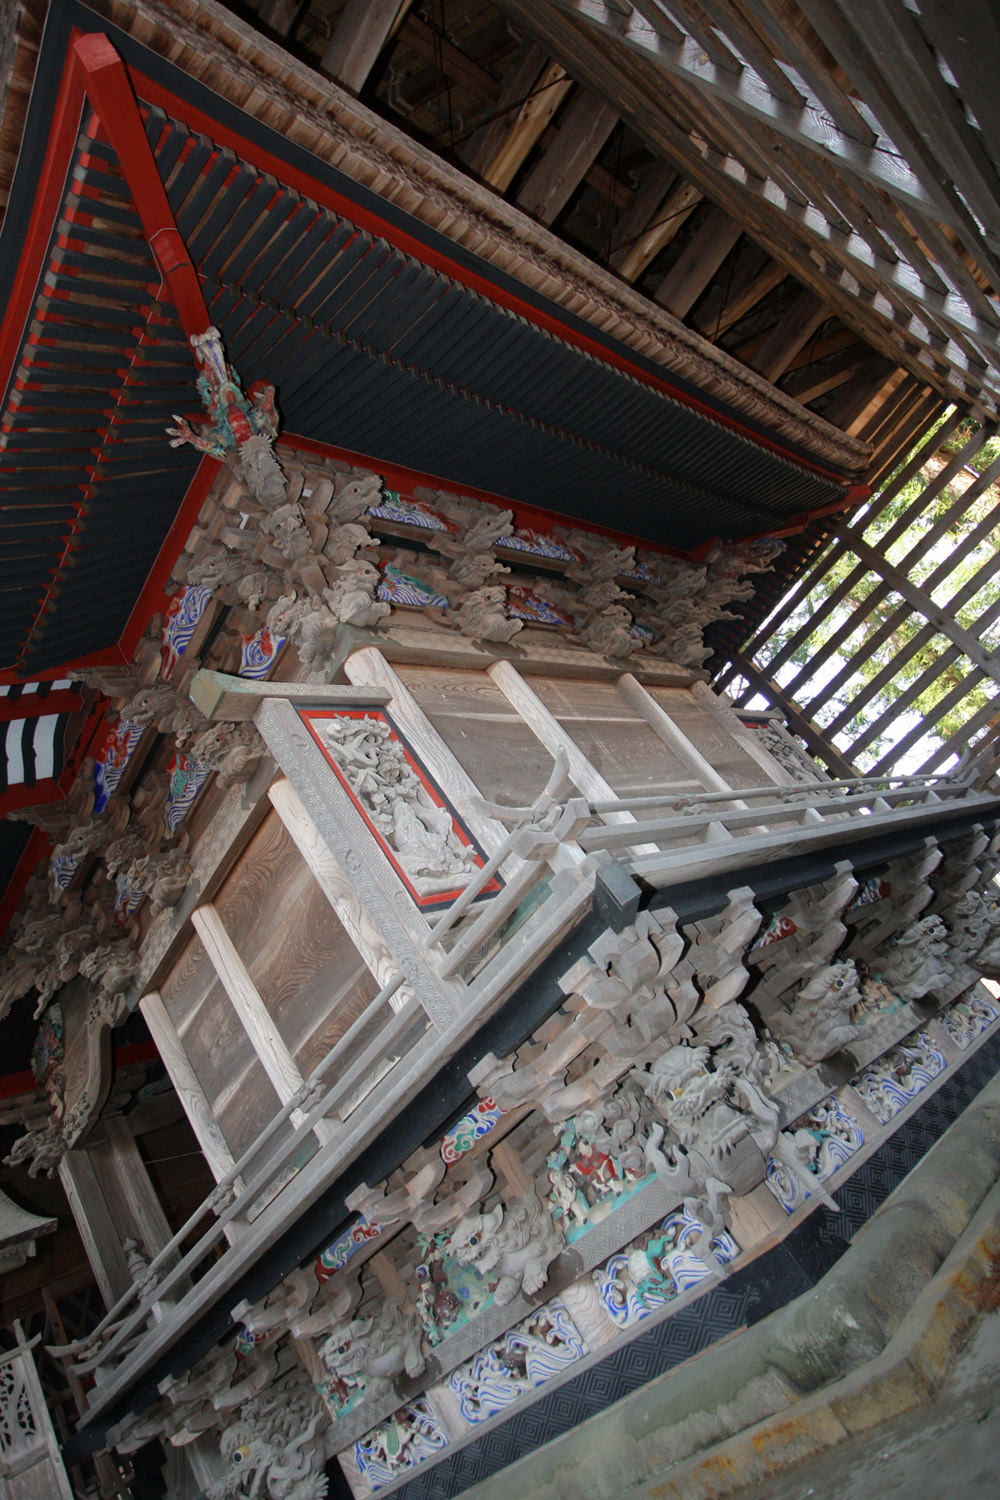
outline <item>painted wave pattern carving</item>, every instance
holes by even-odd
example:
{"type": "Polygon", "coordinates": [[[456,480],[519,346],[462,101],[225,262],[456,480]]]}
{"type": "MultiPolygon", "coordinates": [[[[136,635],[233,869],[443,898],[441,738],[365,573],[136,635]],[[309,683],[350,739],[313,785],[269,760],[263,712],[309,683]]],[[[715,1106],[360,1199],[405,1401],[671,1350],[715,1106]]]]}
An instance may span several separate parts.
{"type": "Polygon", "coordinates": [[[272,635],[265,625],[253,635],[241,637],[241,660],[237,675],[253,680],[260,680],[266,677],[286,642],[286,636],[272,635]]]}
{"type": "Polygon", "coordinates": [[[389,565],[384,568],[384,576],[376,591],[377,598],[391,604],[420,608],[434,608],[444,611],[449,608],[449,601],[445,596],[437,592],[428,584],[389,565]]]}
{"type": "Polygon", "coordinates": [[[118,919],[125,920],[134,913],[145,898],[146,892],[142,884],[131,875],[129,870],[118,874],[115,878],[115,914],[118,919]]]}
{"type": "Polygon", "coordinates": [[[447,1435],[425,1397],[420,1397],[400,1408],[389,1418],[371,1429],[355,1445],[355,1458],[362,1474],[376,1491],[392,1482],[402,1473],[439,1454],[448,1442],[447,1435]]]}
{"type": "Polygon", "coordinates": [[[888,882],[874,875],[865,881],[850,903],[848,909],[856,909],[880,901],[891,894],[892,887],[888,882]]]}
{"type": "Polygon", "coordinates": [[[704,1231],[704,1225],[693,1215],[684,1210],[671,1215],[625,1250],[613,1256],[594,1276],[600,1298],[608,1315],[620,1327],[627,1327],[645,1318],[684,1292],[717,1275],[720,1267],[733,1261],[740,1253],[740,1246],[728,1231],[724,1231],[696,1253],[692,1247],[704,1231]]]}
{"type": "Polygon", "coordinates": [[[474,1109],[462,1116],[442,1138],[440,1144],[440,1154],[445,1163],[450,1165],[471,1148],[477,1141],[490,1132],[505,1112],[488,1097],[478,1101],[474,1109]]]}
{"type": "Polygon", "coordinates": [[[776,913],[772,913],[763,929],[754,946],[759,947],[765,947],[782,940],[792,935],[798,930],[795,922],[789,917],[776,913]]]}
{"type": "Polygon", "coordinates": [[[1000,1012],[983,997],[973,993],[972,997],[960,1001],[949,1010],[943,1018],[948,1037],[963,1051],[996,1020],[1000,1012]]]}
{"type": "Polygon", "coordinates": [[[162,632],[161,675],[168,675],[187,648],[198,624],[212,596],[212,590],[204,584],[193,584],[186,587],[173,599],[167,611],[162,632]]]}
{"type": "Polygon", "coordinates": [[[918,1031],[885,1054],[876,1065],[864,1071],[859,1079],[852,1080],[865,1102],[877,1116],[882,1124],[886,1124],[933,1081],[946,1065],[944,1056],[934,1045],[927,1033],[918,1031]]]}
{"type": "Polygon", "coordinates": [[[427,530],[446,531],[455,530],[445,519],[430,507],[418,501],[410,501],[402,499],[397,492],[386,490],[382,495],[377,504],[369,507],[368,515],[381,520],[420,527],[427,530]]]}
{"type": "Polygon", "coordinates": [[[461,1413],[468,1422],[475,1424],[488,1420],[530,1390],[537,1389],[588,1353],[587,1345],[560,1300],[554,1300],[536,1311],[453,1372],[448,1381],[457,1398],[461,1413]]]}
{"type": "Polygon", "coordinates": [[[770,1154],[767,1160],[765,1182],[786,1212],[790,1214],[815,1193],[809,1184],[823,1182],[843,1166],[865,1142],[863,1128],[834,1095],[810,1110],[790,1129],[782,1131],[782,1159],[770,1154]]]}
{"type": "Polygon", "coordinates": [[[59,854],[53,854],[50,863],[50,878],[57,889],[61,891],[67,890],[77,869],[81,862],[82,856],[59,854]]]}
{"type": "Polygon", "coordinates": [[[510,586],[506,589],[508,613],[511,617],[536,625],[546,625],[572,629],[575,623],[572,615],[560,609],[531,590],[517,586],[510,586]]]}
{"type": "Polygon", "coordinates": [[[382,1232],[382,1226],[370,1221],[362,1214],[356,1223],[346,1230],[321,1253],[315,1264],[315,1272],[318,1281],[322,1284],[345,1266],[364,1244],[379,1237],[382,1232]]]}
{"type": "Polygon", "coordinates": [[[580,555],[573,549],[553,538],[528,528],[520,528],[511,535],[501,539],[496,543],[498,550],[507,550],[518,551],[556,561],[572,563],[580,560],[580,555]]]}
{"type": "Polygon", "coordinates": [[[178,751],[168,766],[168,799],[165,815],[165,824],[168,834],[174,833],[189,811],[198,793],[210,774],[210,766],[194,761],[178,751]]]}
{"type": "Polygon", "coordinates": [[[94,765],[94,814],[102,812],[117,788],[133,752],[143,733],[142,726],[128,720],[120,720],[116,728],[110,730],[104,746],[94,765]]]}

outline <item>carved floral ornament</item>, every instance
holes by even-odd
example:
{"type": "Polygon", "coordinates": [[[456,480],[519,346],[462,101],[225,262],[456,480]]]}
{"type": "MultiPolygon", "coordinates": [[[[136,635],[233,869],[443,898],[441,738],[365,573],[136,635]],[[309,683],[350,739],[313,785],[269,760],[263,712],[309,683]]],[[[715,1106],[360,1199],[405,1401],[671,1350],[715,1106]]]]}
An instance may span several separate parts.
{"type": "MultiPolygon", "coordinates": [[[[644,1036],[633,1028],[657,985],[692,982],[704,992],[730,971],[720,922],[682,931],[647,922],[606,942],[564,981],[573,1020],[560,1034],[528,1045],[527,1052],[548,1051],[541,1072],[563,1060],[543,1109],[534,1110],[536,1142],[549,1117],[549,1175],[528,1193],[498,1184],[489,1170],[450,1181],[453,1167],[484,1137],[468,1124],[458,1154],[450,1147],[422,1155],[403,1172],[405,1187],[385,1185],[362,1194],[371,1219],[385,1221],[388,1246],[406,1286],[403,1295],[387,1296],[340,1271],[308,1290],[301,1272],[248,1319],[246,1358],[231,1393],[273,1378],[275,1336],[313,1337],[324,1372],[320,1426],[328,1455],[347,1447],[365,1475],[380,1486],[418,1462],[440,1455],[455,1435],[442,1415],[440,1391],[451,1391],[463,1421],[474,1426],[554,1376],[614,1334],[723,1272],[740,1251],[727,1225],[729,1197],[749,1181],[764,1181],[789,1213],[811,1198],[827,1199],[826,1181],[865,1143],[863,1129],[836,1097],[823,1100],[781,1132],[774,1095],[796,1071],[788,1050],[754,1025],[746,1007],[733,999],[711,1008],[701,1000],[683,1024],[664,1018],[644,1036]],[[650,1184],[666,1187],[673,1208],[603,1262],[587,1260],[587,1234],[650,1184]],[[450,1342],[470,1319],[487,1317],[493,1330],[476,1355],[455,1364],[450,1342]],[[595,1102],[583,1106],[573,1076],[576,1044],[602,1082],[595,1102]],[[592,1270],[570,1285],[552,1284],[568,1245],[592,1270]],[[415,1263],[391,1237],[409,1222],[424,1223],[415,1263]],[[442,1383],[412,1394],[433,1352],[442,1383]],[[496,1313],[512,1307],[507,1332],[496,1336],[496,1313]],[[599,1001],[594,1031],[595,1007],[578,1004],[583,986],[599,1001]],[[673,956],[672,965],[650,959],[648,948],[673,956]],[[525,1317],[522,1298],[546,1300],[525,1317]]],[[[926,1040],[919,1036],[890,1052],[876,1070],[909,1098],[934,1074],[926,1040]]],[[[243,1445],[254,1474],[268,1459],[242,1415],[225,1427],[224,1453],[243,1445]]],[[[204,1430],[196,1402],[189,1411],[178,1389],[175,1420],[185,1432],[204,1430]]],[[[514,1084],[523,1063],[516,1057],[512,1071],[496,1063],[486,1070],[514,1084]]],[[[215,1378],[215,1403],[226,1411],[235,1403],[215,1378]]],[[[484,1143],[504,1117],[492,1100],[484,1143]]],[[[843,979],[840,960],[828,967],[827,984],[843,979]]],[[[739,919],[739,899],[731,903],[729,926],[739,919]]],[[[955,1024],[970,1025],[967,1004],[955,1024]]]]}

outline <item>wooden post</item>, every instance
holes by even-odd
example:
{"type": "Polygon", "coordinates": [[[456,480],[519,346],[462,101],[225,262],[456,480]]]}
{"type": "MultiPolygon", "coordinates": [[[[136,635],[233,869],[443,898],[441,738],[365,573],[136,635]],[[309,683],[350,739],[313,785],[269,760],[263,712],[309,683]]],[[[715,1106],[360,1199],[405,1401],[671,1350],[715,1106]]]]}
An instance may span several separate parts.
{"type": "MultiPolygon", "coordinates": [[[[570,775],[581,792],[592,801],[614,800],[618,795],[538,696],[508,661],[497,661],[489,669],[487,674],[554,757],[560,749],[565,752],[570,775]]],[[[601,815],[604,822],[618,824],[634,823],[636,819],[630,811],[617,811],[601,815]]],[[[641,845],[634,848],[636,853],[656,853],[655,845],[641,845]]]]}
{"type": "MultiPolygon", "coordinates": [[[[147,994],[139,1001],[139,1007],[165,1067],[216,1182],[231,1173],[234,1160],[206,1096],[198,1080],[187,1054],[159,993],[154,991],[147,994]]],[[[241,1191],[243,1184],[237,1179],[236,1191],[241,1191]]]]}
{"type": "MultiPolygon", "coordinates": [[[[398,963],[359,899],[352,880],[337,860],[316,828],[292,784],[283,778],[272,785],[268,794],[273,806],[335,914],[381,987],[399,971],[398,963]]],[[[406,996],[397,992],[389,1001],[393,1009],[400,1010],[406,996]]]]}
{"type": "MultiPolygon", "coordinates": [[[[286,1104],[302,1086],[303,1079],[271,1015],[214,907],[210,904],[196,909],[192,914],[192,923],[227,994],[282,1105],[286,1104]]],[[[323,1142],[330,1138],[331,1128],[322,1121],[316,1125],[316,1136],[323,1142]]],[[[294,1126],[301,1125],[305,1117],[300,1109],[294,1109],[289,1116],[294,1126]]]]}

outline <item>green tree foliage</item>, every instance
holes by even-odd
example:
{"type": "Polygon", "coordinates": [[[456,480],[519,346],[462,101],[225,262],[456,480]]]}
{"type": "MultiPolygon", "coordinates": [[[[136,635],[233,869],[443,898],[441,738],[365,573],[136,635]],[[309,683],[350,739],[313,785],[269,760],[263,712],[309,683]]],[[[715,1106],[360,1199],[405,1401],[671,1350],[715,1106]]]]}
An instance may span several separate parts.
{"type": "MultiPolygon", "coordinates": [[[[777,670],[777,680],[822,728],[835,727],[833,742],[863,769],[871,769],[905,736],[920,749],[919,761],[923,761],[996,697],[997,685],[973,666],[960,650],[849,551],[830,543],[813,587],[786,619],[780,619],[758,660],[764,670],[779,650],[802,633],[788,662],[777,670]]],[[[988,471],[996,464],[1000,479],[1000,437],[988,440],[975,455],[974,470],[962,469],[935,497],[925,499],[926,486],[977,432],[977,423],[965,421],[920,472],[881,510],[877,495],[852,519],[854,530],[992,651],[1000,644],[1000,557],[996,545],[998,491],[988,471]],[[955,562],[955,553],[968,542],[969,550],[955,562]]]]}

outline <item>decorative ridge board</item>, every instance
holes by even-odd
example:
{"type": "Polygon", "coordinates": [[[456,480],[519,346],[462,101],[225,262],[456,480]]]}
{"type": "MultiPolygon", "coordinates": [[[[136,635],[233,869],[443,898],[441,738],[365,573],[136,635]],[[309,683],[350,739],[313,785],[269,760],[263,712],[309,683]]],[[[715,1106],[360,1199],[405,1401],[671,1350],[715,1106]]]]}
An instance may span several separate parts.
{"type": "Polygon", "coordinates": [[[909,1113],[895,1117],[869,1154],[858,1153],[849,1164],[853,1169],[834,1190],[842,1197],[840,1214],[819,1202],[791,1220],[780,1241],[743,1260],[724,1280],[690,1294],[691,1304],[678,1308],[678,1300],[633,1328],[629,1337],[605,1346],[512,1410],[475,1429],[417,1472],[409,1472],[376,1491],[399,1500],[450,1500],[635,1390],[724,1339],[757,1322],[814,1287],[843,1254],[853,1236],[993,1076],[1000,1057],[1000,1031],[994,1026],[989,1035],[982,1036],[976,1049],[936,1080],[937,1091],[917,1097],[909,1113]]]}
{"type": "Polygon", "coordinates": [[[484,669],[497,660],[511,660],[523,675],[549,675],[556,670],[568,677],[614,682],[627,669],[646,685],[662,687],[687,687],[697,681],[708,682],[708,672],[659,659],[631,657],[627,664],[607,661],[584,647],[567,642],[554,646],[550,637],[525,631],[516,636],[514,645],[491,644],[488,650],[453,631],[394,620],[390,632],[375,634],[343,626],[338,658],[342,661],[355,651],[375,644],[392,664],[484,669]]]}

